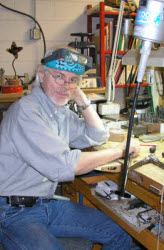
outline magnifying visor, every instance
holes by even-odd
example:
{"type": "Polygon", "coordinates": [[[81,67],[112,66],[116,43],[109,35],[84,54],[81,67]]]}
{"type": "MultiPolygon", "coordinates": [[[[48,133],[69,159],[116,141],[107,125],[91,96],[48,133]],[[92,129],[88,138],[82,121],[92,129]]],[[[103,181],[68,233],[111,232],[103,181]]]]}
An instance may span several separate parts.
{"type": "Polygon", "coordinates": [[[92,58],[91,58],[87,56],[76,53],[66,49],[62,48],[53,52],[52,54],[46,57],[41,60],[42,64],[48,67],[56,69],[63,70],[75,73],[80,75],[91,68],[92,68],[92,58]],[[63,59],[65,60],[60,60],[63,59]]]}

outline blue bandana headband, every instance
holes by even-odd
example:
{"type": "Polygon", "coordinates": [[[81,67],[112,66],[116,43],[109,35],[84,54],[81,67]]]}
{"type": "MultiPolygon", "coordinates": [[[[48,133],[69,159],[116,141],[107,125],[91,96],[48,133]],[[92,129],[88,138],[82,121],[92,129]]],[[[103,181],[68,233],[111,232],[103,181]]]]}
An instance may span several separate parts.
{"type": "Polygon", "coordinates": [[[47,67],[60,70],[66,71],[78,74],[79,75],[80,75],[84,74],[85,70],[85,66],[81,65],[77,63],[65,62],[67,61],[59,60],[54,60],[49,62],[48,62],[44,65],[47,67]]]}

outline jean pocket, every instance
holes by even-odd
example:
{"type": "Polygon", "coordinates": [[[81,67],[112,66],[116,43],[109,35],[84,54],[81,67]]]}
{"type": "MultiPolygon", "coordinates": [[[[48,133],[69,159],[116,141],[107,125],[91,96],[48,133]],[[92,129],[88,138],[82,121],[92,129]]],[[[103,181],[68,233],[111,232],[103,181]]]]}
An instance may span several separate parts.
{"type": "Polygon", "coordinates": [[[23,211],[23,207],[12,207],[9,206],[5,208],[4,206],[1,211],[0,222],[3,222],[10,218],[12,218],[18,214],[23,211]]]}

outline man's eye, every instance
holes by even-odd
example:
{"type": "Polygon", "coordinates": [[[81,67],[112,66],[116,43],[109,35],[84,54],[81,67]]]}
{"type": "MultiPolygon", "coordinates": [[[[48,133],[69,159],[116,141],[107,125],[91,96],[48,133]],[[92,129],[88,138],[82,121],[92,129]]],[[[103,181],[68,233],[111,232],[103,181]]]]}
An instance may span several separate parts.
{"type": "Polygon", "coordinates": [[[57,78],[62,78],[62,75],[61,74],[57,74],[56,77],[57,78]]]}
{"type": "Polygon", "coordinates": [[[77,81],[77,79],[75,78],[71,78],[69,82],[74,83],[78,82],[77,81]]]}

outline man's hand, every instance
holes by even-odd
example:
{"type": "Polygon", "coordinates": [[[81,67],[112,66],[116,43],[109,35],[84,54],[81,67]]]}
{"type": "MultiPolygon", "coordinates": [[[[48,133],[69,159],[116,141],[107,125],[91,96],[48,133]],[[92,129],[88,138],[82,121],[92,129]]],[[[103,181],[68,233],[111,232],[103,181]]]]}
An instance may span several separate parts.
{"type": "MultiPolygon", "coordinates": [[[[104,126],[102,121],[97,113],[92,106],[93,105],[88,105],[86,109],[82,111],[82,114],[86,123],[91,126],[98,129],[104,130],[104,126]]],[[[73,99],[78,106],[86,105],[88,100],[87,101],[87,97],[82,90],[78,87],[77,87],[74,92],[72,96],[72,101],[73,99]]]]}
{"type": "MultiPolygon", "coordinates": [[[[129,150],[129,153],[133,153],[133,157],[137,156],[139,154],[140,150],[140,146],[138,141],[134,139],[131,139],[129,150]]],[[[125,156],[126,145],[126,141],[125,140],[122,144],[121,142],[120,148],[122,148],[123,152],[123,156],[125,156]]]]}
{"type": "Polygon", "coordinates": [[[75,103],[79,106],[85,105],[87,101],[87,98],[83,91],[78,87],[77,87],[74,92],[71,99],[75,101],[75,103]]]}

